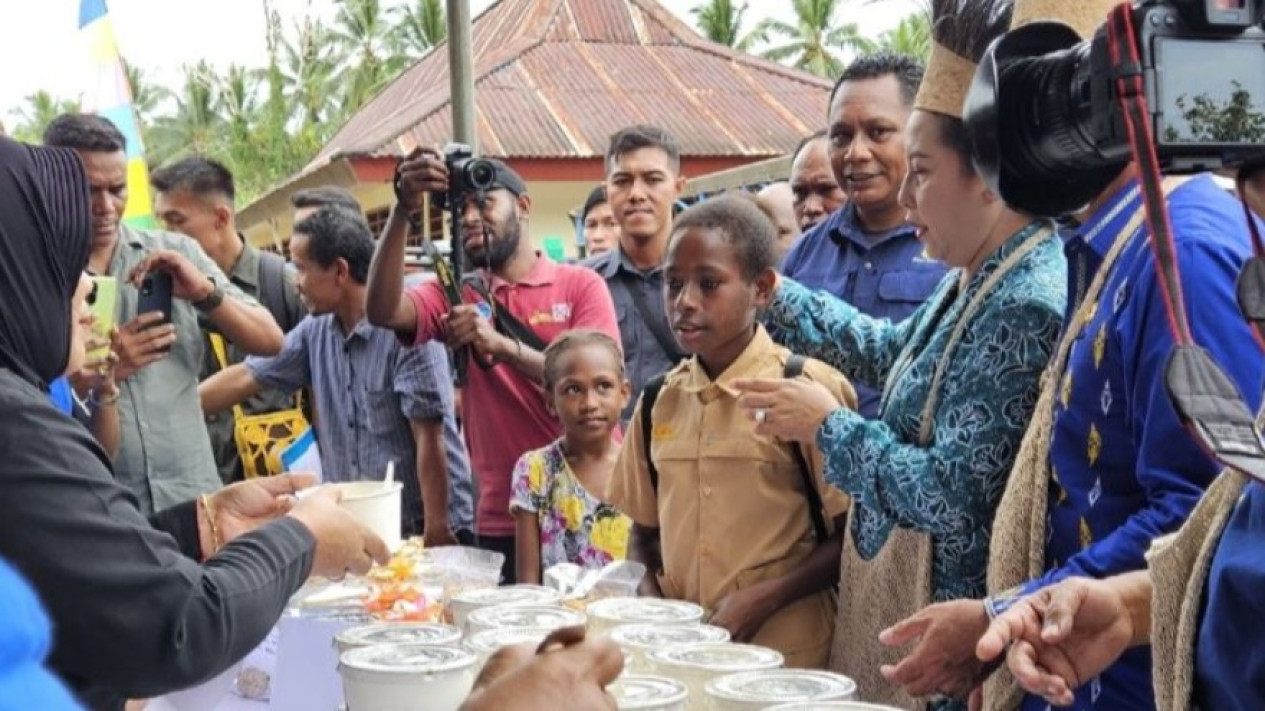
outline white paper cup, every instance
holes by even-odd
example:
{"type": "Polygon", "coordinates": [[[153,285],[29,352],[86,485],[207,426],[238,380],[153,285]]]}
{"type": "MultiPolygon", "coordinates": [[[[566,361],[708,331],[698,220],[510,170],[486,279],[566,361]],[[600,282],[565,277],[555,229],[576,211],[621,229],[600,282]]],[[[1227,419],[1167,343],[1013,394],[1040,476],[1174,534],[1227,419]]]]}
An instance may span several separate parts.
{"type": "Polygon", "coordinates": [[[402,500],[402,483],[397,481],[389,483],[382,481],[335,482],[342,495],[340,505],[347,510],[360,522],[380,537],[391,551],[395,551],[402,545],[401,522],[402,500]]]}

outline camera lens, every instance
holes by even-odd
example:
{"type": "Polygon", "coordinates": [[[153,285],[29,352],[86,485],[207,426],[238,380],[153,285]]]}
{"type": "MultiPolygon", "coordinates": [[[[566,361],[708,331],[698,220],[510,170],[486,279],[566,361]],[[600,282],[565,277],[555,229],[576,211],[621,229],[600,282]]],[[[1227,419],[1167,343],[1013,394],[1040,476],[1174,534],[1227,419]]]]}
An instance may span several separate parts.
{"type": "Polygon", "coordinates": [[[489,190],[495,181],[496,175],[495,165],[486,160],[470,160],[465,167],[465,183],[469,188],[477,190],[489,190]]]}

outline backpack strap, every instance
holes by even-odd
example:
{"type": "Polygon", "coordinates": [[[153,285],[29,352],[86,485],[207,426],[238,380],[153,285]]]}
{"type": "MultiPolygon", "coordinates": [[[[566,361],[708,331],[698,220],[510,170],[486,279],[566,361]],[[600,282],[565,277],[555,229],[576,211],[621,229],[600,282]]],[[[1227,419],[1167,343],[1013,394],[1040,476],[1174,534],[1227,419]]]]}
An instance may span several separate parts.
{"type": "Polygon", "coordinates": [[[288,332],[295,326],[290,315],[293,311],[288,307],[284,259],[278,255],[260,249],[259,258],[260,263],[259,280],[259,301],[272,315],[283,332],[288,332]]]}
{"type": "Polygon", "coordinates": [[[642,391],[640,407],[640,422],[642,434],[643,450],[643,455],[648,471],[652,490],[657,498],[659,478],[657,468],[651,455],[651,434],[653,430],[653,422],[652,413],[655,402],[664,384],[666,373],[660,373],[647,381],[642,391]]]}
{"type": "MultiPolygon", "coordinates": [[[[812,471],[800,445],[796,444],[791,447],[794,459],[800,472],[814,531],[819,543],[825,542],[828,537],[828,531],[825,520],[823,499],[814,479],[812,471]]],[[[804,355],[791,354],[785,364],[783,370],[783,377],[789,379],[797,378],[803,374],[807,359],[804,355]]]]}

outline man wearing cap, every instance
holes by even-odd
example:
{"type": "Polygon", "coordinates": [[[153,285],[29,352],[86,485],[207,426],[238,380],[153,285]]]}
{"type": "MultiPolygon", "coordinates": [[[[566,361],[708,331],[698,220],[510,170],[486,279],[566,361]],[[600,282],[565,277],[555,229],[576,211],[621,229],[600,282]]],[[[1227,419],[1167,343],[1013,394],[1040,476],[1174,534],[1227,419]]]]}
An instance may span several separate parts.
{"type": "MultiPolygon", "coordinates": [[[[1102,578],[1145,568],[1150,542],[1180,528],[1220,468],[1185,428],[1166,392],[1165,369],[1175,345],[1149,240],[1136,166],[1130,163],[1095,197],[1063,236],[1068,263],[1069,297],[1064,334],[994,520],[988,568],[989,598],[983,601],[956,601],[932,605],[887,631],[884,640],[892,644],[918,643],[900,664],[883,671],[889,680],[918,692],[962,693],[980,679],[975,647],[990,620],[1028,596],[1072,577],[1102,578]]],[[[1254,411],[1259,404],[1262,360],[1235,300],[1235,278],[1251,250],[1242,208],[1206,174],[1166,188],[1169,216],[1193,340],[1215,359],[1254,411]]],[[[1150,647],[1132,648],[1115,664],[1077,690],[1074,708],[1118,711],[1154,709],[1150,647]]],[[[1116,0],[1022,0],[1015,5],[1012,30],[1044,19],[1066,23],[1082,37],[1092,36],[1116,0]]],[[[1036,695],[1023,696],[1008,674],[995,674],[984,687],[984,709],[1045,711],[1047,703],[1036,695]]],[[[1215,620],[1222,631],[1231,631],[1237,621],[1226,615],[1215,620]]]]}
{"type": "Polygon", "coordinates": [[[646,381],[669,369],[686,357],[671,331],[665,311],[663,295],[663,264],[673,223],[673,210],[685,183],[680,171],[680,150],[676,139],[660,127],[636,124],[620,130],[611,137],[606,157],[606,190],[614,216],[621,226],[618,248],[583,262],[604,278],[616,308],[627,376],[633,387],[632,396],[622,414],[623,421],[627,424],[646,381]]]}
{"type": "Polygon", "coordinates": [[[478,489],[476,528],[479,546],[505,554],[504,581],[514,582],[515,523],[509,511],[510,476],[517,459],[525,452],[545,446],[563,434],[558,420],[546,409],[542,386],[544,346],[566,331],[579,328],[599,330],[618,340],[618,328],[611,298],[601,278],[588,268],[558,264],[536,251],[526,231],[532,205],[522,178],[501,161],[492,160],[496,176],[479,209],[475,194],[466,195],[460,225],[466,257],[477,272],[461,286],[462,304],[452,305],[438,281],[430,281],[403,291],[403,263],[410,213],[421,205],[423,193],[448,191],[448,175],[442,156],[421,148],[399,163],[395,185],[397,200],[371,262],[366,313],[372,324],[393,330],[408,345],[443,340],[455,354],[465,353],[467,381],[463,400],[464,432],[478,489]]]}
{"type": "Polygon", "coordinates": [[[590,192],[582,209],[579,220],[583,235],[586,257],[595,257],[617,248],[620,237],[620,226],[609,203],[604,185],[599,185],[590,192]]]}

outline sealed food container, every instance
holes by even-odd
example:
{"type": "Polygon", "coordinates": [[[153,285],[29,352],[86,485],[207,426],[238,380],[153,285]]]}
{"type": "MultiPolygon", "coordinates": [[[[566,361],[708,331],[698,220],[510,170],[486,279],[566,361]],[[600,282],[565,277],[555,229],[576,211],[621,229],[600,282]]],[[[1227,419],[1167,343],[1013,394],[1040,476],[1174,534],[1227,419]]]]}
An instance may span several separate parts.
{"type": "Polygon", "coordinates": [[[792,703],[780,703],[776,706],[765,706],[763,711],[902,711],[895,706],[881,706],[876,703],[862,703],[858,701],[797,701],[792,703]]]}
{"type": "Polygon", "coordinates": [[[589,605],[586,611],[590,621],[590,631],[595,635],[606,635],[615,627],[628,624],[680,624],[701,623],[704,612],[700,606],[690,602],[655,598],[614,597],[598,600],[589,605]]]}
{"type": "Polygon", "coordinates": [[[467,634],[471,636],[490,629],[502,628],[543,627],[551,630],[566,627],[586,625],[586,617],[584,613],[562,607],[548,606],[507,605],[481,608],[471,612],[467,619],[467,634]]]}
{"type": "Polygon", "coordinates": [[[408,644],[453,645],[459,643],[462,637],[461,631],[454,626],[437,623],[375,623],[346,629],[334,635],[334,643],[340,655],[350,649],[381,644],[408,644]]]}
{"type": "Polygon", "coordinates": [[[829,672],[797,669],[777,669],[752,672],[737,673],[712,679],[704,686],[708,702],[707,708],[711,711],[760,711],[770,705],[792,701],[811,702],[815,704],[826,701],[848,701],[856,698],[857,686],[853,680],[845,676],[829,672]]]}
{"type": "Polygon", "coordinates": [[[470,651],[453,646],[381,644],[349,650],[341,656],[339,665],[347,707],[351,711],[457,711],[472,689],[476,674],[477,657],[470,651]]]}
{"type": "Polygon", "coordinates": [[[503,647],[527,643],[538,645],[555,629],[548,627],[507,627],[489,629],[467,637],[464,646],[478,656],[480,669],[490,656],[503,647]]]}
{"type": "Polygon", "coordinates": [[[687,708],[688,688],[681,682],[670,678],[646,675],[626,675],[619,678],[607,687],[607,691],[615,700],[619,711],[683,711],[687,708]]]}
{"type": "Polygon", "coordinates": [[[690,692],[687,708],[693,711],[704,711],[706,707],[705,685],[713,679],[735,673],[776,669],[784,665],[784,656],[775,650],[755,645],[726,643],[722,644],[704,644],[656,650],[646,656],[646,665],[651,674],[676,679],[686,684],[690,692]]]}
{"type": "Polygon", "coordinates": [[[466,620],[471,612],[478,609],[503,605],[556,605],[560,603],[562,596],[560,592],[546,587],[531,585],[513,585],[508,586],[478,589],[467,589],[456,594],[450,599],[449,604],[453,622],[457,627],[465,629],[466,620]]]}
{"type": "Polygon", "coordinates": [[[629,659],[630,667],[626,672],[637,673],[646,673],[646,657],[650,652],[660,649],[682,647],[687,645],[724,643],[730,641],[730,634],[725,628],[701,624],[682,624],[660,625],[644,623],[618,626],[610,631],[609,637],[623,649],[629,659]]]}

